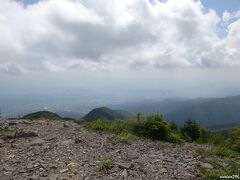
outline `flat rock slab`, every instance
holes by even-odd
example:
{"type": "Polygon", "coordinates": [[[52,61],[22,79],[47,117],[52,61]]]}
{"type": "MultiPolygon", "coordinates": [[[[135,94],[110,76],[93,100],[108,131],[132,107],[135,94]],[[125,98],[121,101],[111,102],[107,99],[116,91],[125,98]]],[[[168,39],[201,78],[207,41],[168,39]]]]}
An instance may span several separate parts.
{"type": "Polygon", "coordinates": [[[74,144],[75,141],[71,139],[67,140],[65,140],[61,142],[60,141],[60,145],[64,146],[68,146],[72,144],[74,144]]]}
{"type": "Polygon", "coordinates": [[[33,140],[28,144],[31,146],[42,146],[45,142],[45,140],[38,138],[37,138],[33,140]]]}
{"type": "Polygon", "coordinates": [[[208,163],[204,163],[200,162],[200,166],[203,168],[208,169],[213,169],[213,166],[212,165],[208,163]]]}
{"type": "Polygon", "coordinates": [[[117,162],[116,164],[120,167],[118,168],[125,169],[129,169],[133,167],[134,165],[130,163],[125,163],[117,162]]]}
{"type": "Polygon", "coordinates": [[[0,138],[0,145],[5,143],[5,141],[4,140],[0,138]]]}

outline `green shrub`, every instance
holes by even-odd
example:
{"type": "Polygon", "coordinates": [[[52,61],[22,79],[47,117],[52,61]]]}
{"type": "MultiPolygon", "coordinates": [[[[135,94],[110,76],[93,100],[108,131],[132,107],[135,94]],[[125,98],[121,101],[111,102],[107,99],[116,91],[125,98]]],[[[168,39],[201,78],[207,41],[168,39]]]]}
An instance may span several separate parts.
{"type": "Polygon", "coordinates": [[[240,141],[237,142],[231,145],[231,148],[232,150],[237,152],[240,153],[240,141]]]}
{"type": "Polygon", "coordinates": [[[142,117],[141,118],[142,115],[139,111],[137,114],[137,120],[140,121],[142,117]]]}
{"type": "Polygon", "coordinates": [[[234,129],[234,130],[230,132],[230,137],[231,141],[233,141],[240,140],[240,128],[236,128],[238,129],[234,129]]]}
{"type": "Polygon", "coordinates": [[[210,134],[209,130],[205,128],[200,126],[200,139],[199,137],[198,142],[203,143],[207,143],[207,142],[209,138],[210,134]]]}
{"type": "Polygon", "coordinates": [[[174,131],[178,131],[178,125],[177,127],[176,123],[172,122],[170,124],[170,129],[174,131]]]}
{"type": "Polygon", "coordinates": [[[100,165],[100,170],[107,172],[111,170],[112,168],[113,170],[114,165],[114,161],[111,159],[106,159],[102,161],[100,165]]]}
{"type": "Polygon", "coordinates": [[[156,114],[154,115],[148,116],[145,121],[138,123],[135,127],[134,132],[140,136],[147,137],[154,140],[168,140],[169,138],[170,133],[170,129],[167,123],[164,119],[162,115],[156,114]]]}
{"type": "Polygon", "coordinates": [[[224,142],[224,137],[220,134],[216,134],[212,135],[209,141],[210,145],[211,144],[217,145],[220,144],[224,142]]]}
{"type": "Polygon", "coordinates": [[[183,129],[182,127],[181,132],[185,140],[189,142],[193,142],[206,143],[208,141],[209,135],[210,134],[208,130],[197,123],[196,122],[196,121],[192,119],[188,119],[184,124],[183,129]]]}
{"type": "Polygon", "coordinates": [[[200,125],[197,124],[195,120],[190,119],[188,120],[184,123],[183,129],[182,127],[182,132],[185,137],[187,136],[188,137],[192,140],[190,141],[196,141],[200,138],[201,134],[201,130],[200,125]]]}
{"type": "Polygon", "coordinates": [[[16,128],[12,128],[7,126],[0,126],[0,138],[1,136],[5,139],[11,139],[16,138],[18,134],[22,132],[22,130],[16,128]]]}
{"type": "Polygon", "coordinates": [[[169,136],[168,141],[174,143],[183,143],[184,141],[181,135],[179,134],[181,133],[171,133],[169,136]]]}

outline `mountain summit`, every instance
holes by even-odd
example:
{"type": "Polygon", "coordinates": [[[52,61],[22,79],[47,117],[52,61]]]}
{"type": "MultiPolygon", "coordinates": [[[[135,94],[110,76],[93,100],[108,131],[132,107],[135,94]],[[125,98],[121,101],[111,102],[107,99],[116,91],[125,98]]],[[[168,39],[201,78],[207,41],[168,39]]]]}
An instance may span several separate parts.
{"type": "Polygon", "coordinates": [[[105,107],[99,107],[101,108],[96,108],[92,110],[81,119],[83,119],[89,121],[95,120],[98,119],[111,120],[124,119],[128,119],[132,117],[132,116],[129,112],[121,110],[113,110],[109,108],[105,107]]]}
{"type": "Polygon", "coordinates": [[[33,113],[23,116],[23,119],[35,120],[40,119],[47,119],[58,120],[63,119],[57,114],[52,112],[46,111],[41,111],[33,113]]]}

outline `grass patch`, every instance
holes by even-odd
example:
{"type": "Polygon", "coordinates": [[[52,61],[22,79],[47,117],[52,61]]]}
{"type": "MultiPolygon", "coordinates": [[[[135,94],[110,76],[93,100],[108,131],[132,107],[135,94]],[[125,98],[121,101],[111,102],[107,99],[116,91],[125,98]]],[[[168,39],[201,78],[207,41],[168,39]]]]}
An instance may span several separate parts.
{"type": "Polygon", "coordinates": [[[240,157],[240,153],[237,152],[230,149],[230,148],[222,146],[217,146],[212,149],[213,150],[207,151],[198,151],[197,154],[203,157],[214,157],[229,158],[233,158],[240,157]]]}
{"type": "Polygon", "coordinates": [[[212,154],[216,156],[222,157],[224,157],[222,158],[227,157],[231,158],[240,157],[240,153],[237,152],[230,149],[226,147],[218,146],[220,147],[218,147],[214,150],[212,154]]]}
{"type": "Polygon", "coordinates": [[[219,169],[209,170],[211,171],[203,170],[204,169],[200,170],[199,176],[203,177],[205,179],[213,180],[220,179],[220,176],[229,176],[233,174],[228,173],[225,171],[221,169],[219,169]]]}
{"type": "Polygon", "coordinates": [[[140,119],[142,120],[117,120],[113,121],[101,120],[96,120],[89,122],[83,120],[79,121],[75,121],[75,122],[84,126],[85,128],[100,132],[104,132],[111,133],[117,135],[113,139],[114,142],[123,142],[128,143],[134,141],[146,139],[166,141],[176,143],[180,143],[184,142],[182,135],[181,137],[181,132],[176,130],[171,129],[171,125],[165,121],[165,120],[162,115],[158,114],[154,115],[148,116],[145,118],[140,119]]]}
{"type": "Polygon", "coordinates": [[[13,139],[23,137],[36,137],[38,136],[37,133],[33,132],[26,132],[21,129],[5,126],[0,126],[0,137],[4,139],[13,139]]]}
{"type": "Polygon", "coordinates": [[[111,159],[106,159],[102,161],[99,168],[101,171],[108,172],[113,169],[115,164],[113,160],[111,159]]]}
{"type": "Polygon", "coordinates": [[[240,173],[240,165],[236,161],[227,159],[224,160],[225,166],[222,166],[221,163],[223,163],[221,159],[219,158],[214,158],[215,163],[212,162],[213,165],[214,163],[214,169],[208,170],[201,168],[199,174],[199,176],[203,177],[205,179],[219,179],[221,175],[222,176],[226,176],[239,175],[240,173]]]}
{"type": "Polygon", "coordinates": [[[112,142],[115,144],[120,143],[124,143],[129,144],[136,141],[143,140],[145,139],[142,138],[127,132],[123,132],[123,133],[117,135],[113,137],[112,142]]]}
{"type": "Polygon", "coordinates": [[[126,132],[132,132],[137,123],[137,121],[135,120],[118,120],[114,121],[100,120],[96,120],[91,122],[87,122],[87,121],[82,120],[80,121],[74,121],[76,122],[79,124],[80,124],[89,129],[96,130],[94,131],[106,132],[118,134],[120,134],[125,131],[126,132]]]}
{"type": "Polygon", "coordinates": [[[220,176],[226,176],[239,175],[240,173],[240,163],[237,157],[240,157],[240,154],[237,152],[232,150],[227,147],[218,146],[208,151],[204,150],[198,151],[196,155],[200,156],[206,160],[208,161],[208,163],[212,164],[214,168],[212,169],[206,169],[200,168],[199,174],[197,174],[205,179],[220,179],[220,176]]]}
{"type": "Polygon", "coordinates": [[[0,126],[0,137],[2,137],[4,139],[13,139],[17,137],[19,133],[20,135],[22,132],[22,130],[16,128],[12,128],[7,126],[0,126]]]}

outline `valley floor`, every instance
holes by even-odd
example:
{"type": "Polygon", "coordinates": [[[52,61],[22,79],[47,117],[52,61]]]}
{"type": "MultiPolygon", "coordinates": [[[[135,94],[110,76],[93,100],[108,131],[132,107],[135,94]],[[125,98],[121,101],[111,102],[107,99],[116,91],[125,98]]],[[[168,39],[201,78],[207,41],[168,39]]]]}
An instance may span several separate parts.
{"type": "Polygon", "coordinates": [[[205,168],[213,168],[199,157],[195,157],[194,153],[196,150],[210,148],[205,145],[189,144],[187,143],[179,145],[162,142],[142,141],[129,144],[117,143],[113,143],[112,138],[114,136],[107,134],[101,134],[87,130],[81,126],[72,122],[50,121],[31,121],[20,120],[16,121],[1,121],[0,126],[21,129],[20,135],[10,139],[5,139],[0,137],[0,180],[14,179],[19,180],[46,180],[69,179],[78,180],[108,179],[174,179],[202,179],[196,176],[200,165],[205,166],[205,168]]]}

